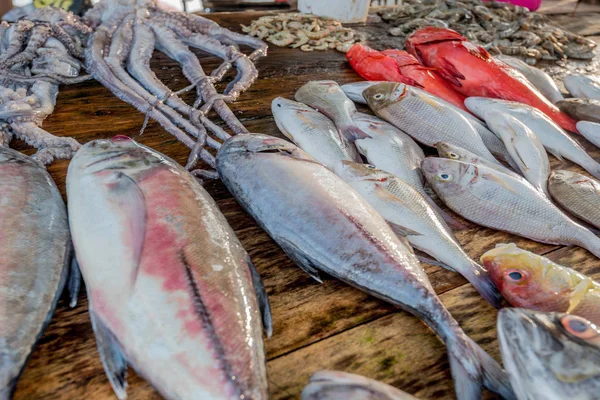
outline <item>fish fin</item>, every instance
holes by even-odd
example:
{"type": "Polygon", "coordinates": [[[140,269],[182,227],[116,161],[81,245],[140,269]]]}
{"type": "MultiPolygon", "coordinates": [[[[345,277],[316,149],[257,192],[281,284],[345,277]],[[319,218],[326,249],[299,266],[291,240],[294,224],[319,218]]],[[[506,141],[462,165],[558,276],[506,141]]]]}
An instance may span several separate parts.
{"type": "Polygon", "coordinates": [[[340,139],[346,138],[345,139],[350,142],[354,142],[355,140],[368,138],[372,137],[366,133],[355,125],[344,126],[339,128],[340,139]]]}
{"type": "Polygon", "coordinates": [[[570,297],[569,302],[569,307],[566,313],[569,314],[573,312],[577,307],[583,299],[589,290],[589,289],[594,287],[593,280],[588,278],[581,281],[573,290],[570,297]]]}
{"type": "Polygon", "coordinates": [[[278,238],[276,241],[292,261],[295,263],[304,271],[319,283],[322,283],[322,280],[317,269],[307,256],[293,244],[286,240],[282,238],[278,238]]]}
{"type": "Polygon", "coordinates": [[[480,176],[484,179],[491,181],[516,194],[518,193],[505,181],[500,177],[490,174],[484,173],[480,176]]]}
{"type": "Polygon", "coordinates": [[[82,279],[80,270],[79,265],[74,252],[73,253],[71,260],[69,273],[67,285],[69,293],[70,298],[70,302],[69,304],[70,308],[74,308],[77,304],[79,292],[81,287],[81,279],[82,279]]]}
{"type": "Polygon", "coordinates": [[[557,150],[546,148],[547,151],[560,161],[564,161],[564,159],[563,157],[557,150]]]}
{"type": "Polygon", "coordinates": [[[444,210],[432,199],[428,196],[424,196],[425,199],[432,208],[436,211],[440,218],[442,218],[447,225],[454,230],[464,230],[469,229],[473,226],[467,222],[464,222],[448,212],[444,210]]]}
{"type": "Polygon", "coordinates": [[[106,374],[113,389],[118,399],[123,400],[127,398],[126,387],[127,389],[127,361],[115,336],[105,324],[94,314],[91,297],[87,297],[90,298],[89,309],[89,313],[96,339],[98,351],[106,374]]]}
{"type": "Polygon", "coordinates": [[[457,271],[448,265],[420,251],[417,255],[417,259],[418,258],[420,262],[439,267],[446,269],[453,272],[457,272],[457,271]]]}
{"type": "Polygon", "coordinates": [[[465,80],[465,76],[459,72],[457,68],[449,61],[443,58],[442,60],[442,65],[437,72],[439,74],[446,80],[450,83],[458,87],[462,87],[462,83],[458,79],[465,80]]]}
{"type": "Polygon", "coordinates": [[[519,144],[522,143],[526,145],[529,145],[526,143],[524,143],[520,141],[517,137],[513,136],[511,140],[512,145],[515,150],[516,153],[521,164],[525,170],[529,170],[530,168],[519,150],[519,144]]]}
{"type": "Polygon", "coordinates": [[[247,256],[247,264],[248,264],[257,298],[259,307],[261,311],[261,315],[264,328],[268,338],[272,336],[273,328],[272,317],[269,300],[265,289],[263,281],[261,277],[256,268],[252,262],[249,256],[247,256]]]}
{"type": "Polygon", "coordinates": [[[422,234],[416,231],[410,229],[398,224],[388,221],[386,221],[394,233],[398,236],[406,237],[409,236],[422,236],[422,234]]]}

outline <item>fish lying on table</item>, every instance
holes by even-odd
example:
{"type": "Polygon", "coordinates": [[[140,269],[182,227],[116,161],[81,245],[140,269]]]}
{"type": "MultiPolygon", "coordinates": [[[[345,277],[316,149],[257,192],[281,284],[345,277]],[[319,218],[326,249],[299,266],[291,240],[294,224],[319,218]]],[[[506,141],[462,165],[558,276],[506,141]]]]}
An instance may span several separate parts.
{"type": "Polygon", "coordinates": [[[439,157],[460,161],[471,164],[482,165],[500,172],[511,175],[522,180],[524,178],[515,172],[501,165],[490,162],[468,151],[457,146],[455,146],[445,142],[436,143],[436,149],[438,153],[439,157]]]}
{"type": "Polygon", "coordinates": [[[574,75],[569,75],[564,78],[564,84],[566,88],[573,97],[600,100],[600,79],[594,76],[576,74],[574,75]]]}
{"type": "Polygon", "coordinates": [[[451,210],[476,224],[507,232],[544,243],[566,245],[575,245],[585,248],[600,259],[600,239],[589,230],[570,219],[547,198],[526,181],[481,165],[476,165],[448,159],[430,157],[423,160],[422,169],[429,184],[451,210]]]}
{"type": "Polygon", "coordinates": [[[370,81],[383,81],[400,82],[414,86],[418,84],[414,79],[404,76],[398,67],[396,60],[380,52],[360,43],[355,43],[345,55],[351,67],[363,78],[370,81]]]}
{"type": "Polygon", "coordinates": [[[552,172],[549,181],[549,189],[550,193],[556,202],[562,207],[580,219],[600,228],[600,182],[594,179],[575,172],[564,170],[556,170],[552,172]]]}
{"type": "Polygon", "coordinates": [[[505,308],[500,311],[497,323],[501,354],[515,392],[519,400],[563,400],[567,399],[588,400],[596,400],[600,391],[600,328],[581,317],[559,313],[544,313],[525,309],[505,308]]]}
{"type": "Polygon", "coordinates": [[[222,144],[217,156],[217,168],[223,182],[234,196],[297,265],[318,280],[318,271],[324,272],[364,291],[400,307],[424,320],[446,344],[459,400],[480,398],[482,385],[508,398],[515,398],[499,365],[465,334],[438,298],[412,249],[395,235],[384,219],[354,190],[332,172],[312,159],[303,151],[287,141],[261,134],[236,135],[222,144]]]}
{"type": "Polygon", "coordinates": [[[408,394],[392,386],[358,375],[344,372],[323,370],[317,372],[312,375],[309,382],[302,392],[302,400],[418,400],[413,396],[408,394]]]}
{"type": "MultiPolygon", "coordinates": [[[[7,400],[11,398],[18,379],[37,342],[53,315],[59,298],[67,281],[72,249],[65,204],[54,182],[43,166],[36,161],[14,150],[0,146],[0,240],[2,259],[0,266],[0,369],[0,399],[7,400]]],[[[76,305],[79,284],[78,271],[74,269],[69,288],[71,292],[71,307],[76,305]]]]}
{"type": "Polygon", "coordinates": [[[511,244],[498,244],[495,248],[488,251],[481,256],[481,262],[489,272],[498,289],[504,297],[512,306],[547,312],[562,312],[580,316],[600,326],[600,284],[573,269],[562,266],[540,255],[519,248],[512,242],[511,244]]]}
{"type": "Polygon", "coordinates": [[[75,249],[88,292],[89,312],[104,370],[118,398],[126,399],[126,371],[129,364],[167,399],[267,399],[267,380],[261,324],[261,314],[268,333],[272,330],[268,301],[260,279],[244,249],[211,197],[186,170],[167,157],[126,137],[118,136],[110,140],[98,140],[87,143],[71,161],[66,179],[70,222],[75,249]]]}
{"type": "Polygon", "coordinates": [[[600,123],[593,122],[587,121],[578,121],[577,126],[583,136],[589,141],[598,147],[600,147],[600,123]]]}
{"type": "Polygon", "coordinates": [[[355,103],[360,104],[366,105],[367,103],[363,96],[363,91],[370,87],[384,82],[385,81],[363,81],[359,82],[355,82],[342,85],[340,87],[346,96],[355,103]]]}
{"type": "Polygon", "coordinates": [[[570,99],[559,100],[556,104],[562,111],[570,115],[578,121],[589,121],[597,123],[600,123],[600,100],[581,98],[568,98],[570,99]]]}

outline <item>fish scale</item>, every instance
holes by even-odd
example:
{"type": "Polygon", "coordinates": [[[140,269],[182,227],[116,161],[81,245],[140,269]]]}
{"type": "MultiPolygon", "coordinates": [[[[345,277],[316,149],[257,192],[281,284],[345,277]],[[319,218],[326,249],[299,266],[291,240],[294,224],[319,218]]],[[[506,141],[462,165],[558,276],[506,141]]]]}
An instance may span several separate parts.
{"type": "Polygon", "coordinates": [[[600,228],[600,182],[579,173],[563,170],[557,170],[552,173],[549,180],[549,189],[552,196],[561,206],[576,216],[589,223],[600,228]]]}

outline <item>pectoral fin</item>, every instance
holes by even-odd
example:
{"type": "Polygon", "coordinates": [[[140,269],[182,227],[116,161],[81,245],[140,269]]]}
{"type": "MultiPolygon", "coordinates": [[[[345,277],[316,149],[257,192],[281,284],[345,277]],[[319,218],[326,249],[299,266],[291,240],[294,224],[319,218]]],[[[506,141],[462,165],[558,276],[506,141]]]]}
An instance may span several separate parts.
{"type": "Polygon", "coordinates": [[[513,193],[516,193],[512,187],[511,188],[510,184],[500,177],[490,174],[483,173],[481,176],[482,176],[482,178],[495,183],[501,186],[505,189],[513,193]]]}
{"type": "Polygon", "coordinates": [[[72,309],[77,305],[78,297],[81,285],[81,274],[77,259],[75,254],[73,251],[71,260],[70,267],[67,284],[68,289],[70,297],[70,301],[69,305],[72,309]]]}
{"type": "Polygon", "coordinates": [[[566,312],[568,314],[575,310],[582,300],[583,300],[589,289],[593,287],[593,280],[589,278],[583,280],[575,287],[571,293],[569,308],[566,312]]]}
{"type": "Polygon", "coordinates": [[[515,150],[517,156],[522,166],[525,170],[529,170],[530,168],[524,158],[521,151],[520,150],[520,145],[524,144],[519,141],[514,135],[511,139],[511,141],[512,145],[515,150]]]}
{"type": "Polygon", "coordinates": [[[465,76],[459,72],[457,68],[449,61],[445,59],[442,59],[442,65],[437,72],[439,74],[446,80],[450,83],[461,88],[462,84],[458,79],[464,80],[465,76]]]}
{"type": "Polygon", "coordinates": [[[409,228],[403,226],[389,221],[386,221],[390,227],[394,232],[397,236],[407,237],[408,236],[422,236],[422,234],[409,228]]]}
{"type": "Polygon", "coordinates": [[[308,274],[319,283],[323,283],[319,275],[319,271],[311,261],[297,246],[282,238],[277,238],[276,240],[279,245],[284,251],[288,256],[295,263],[304,271],[308,274]]]}
{"type": "Polygon", "coordinates": [[[259,307],[261,311],[263,326],[265,330],[268,337],[272,337],[273,326],[272,321],[272,317],[269,300],[261,277],[256,268],[248,256],[247,259],[247,263],[249,267],[252,279],[258,302],[259,307]]]}

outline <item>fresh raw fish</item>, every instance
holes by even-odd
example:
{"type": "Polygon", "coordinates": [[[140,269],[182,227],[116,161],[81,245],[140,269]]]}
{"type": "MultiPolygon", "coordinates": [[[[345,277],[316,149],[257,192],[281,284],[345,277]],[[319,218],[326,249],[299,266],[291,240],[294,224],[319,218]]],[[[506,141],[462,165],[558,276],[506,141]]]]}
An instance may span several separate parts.
{"type": "Polygon", "coordinates": [[[600,228],[600,182],[594,179],[575,172],[564,170],[557,170],[552,172],[549,181],[549,191],[558,204],[571,213],[581,219],[595,226],[600,228]]]}
{"type": "Polygon", "coordinates": [[[475,165],[449,159],[435,158],[426,158],[421,166],[429,184],[451,210],[477,224],[499,230],[505,231],[537,241],[545,243],[565,245],[576,245],[587,249],[597,257],[600,257],[600,239],[587,229],[570,219],[547,198],[527,182],[481,165],[475,165]]]}
{"type": "Polygon", "coordinates": [[[331,120],[317,111],[301,103],[279,97],[272,100],[272,113],[278,128],[283,134],[312,156],[316,160],[331,169],[336,162],[340,160],[361,161],[356,148],[341,135],[331,120]]]}
{"type": "Polygon", "coordinates": [[[594,76],[578,75],[569,75],[564,78],[564,84],[566,88],[573,97],[582,98],[588,98],[598,100],[600,100],[600,79],[594,76]]]}
{"type": "Polygon", "coordinates": [[[379,81],[361,81],[342,85],[341,88],[348,98],[355,103],[360,104],[367,104],[366,100],[364,99],[363,94],[364,90],[367,88],[383,82],[379,81]]]}
{"type": "Polygon", "coordinates": [[[570,115],[577,120],[592,121],[590,122],[600,123],[600,100],[596,100],[587,98],[568,98],[570,99],[559,100],[556,104],[562,111],[570,115]]]}
{"type": "Polygon", "coordinates": [[[542,70],[528,64],[520,59],[501,54],[496,56],[496,58],[506,63],[510,66],[516,69],[523,74],[532,85],[552,103],[556,104],[559,101],[564,99],[564,98],[560,90],[552,78],[542,70]]]}
{"type": "Polygon", "coordinates": [[[261,312],[267,332],[271,331],[269,305],[261,281],[248,256],[214,201],[189,173],[171,159],[122,135],[110,140],[97,140],[86,144],[70,162],[67,179],[67,188],[70,224],[77,256],[88,292],[89,310],[101,359],[117,397],[126,399],[126,371],[129,364],[167,399],[267,399],[266,367],[261,325],[261,312]]]}
{"type": "Polygon", "coordinates": [[[336,371],[328,371],[325,370],[316,372],[312,375],[308,384],[302,391],[302,400],[409,400],[418,400],[414,397],[392,386],[359,375],[336,371]]]}
{"type": "MultiPolygon", "coordinates": [[[[0,265],[0,379],[0,399],[7,400],[11,398],[18,379],[36,343],[52,317],[58,300],[67,281],[68,267],[71,261],[71,244],[65,204],[53,180],[42,165],[30,158],[9,148],[0,146],[0,242],[2,258],[0,265]]],[[[76,304],[79,280],[75,279],[70,286],[72,293],[71,306],[76,304]]]]}
{"type": "Polygon", "coordinates": [[[577,126],[583,136],[589,141],[598,147],[600,147],[600,123],[591,122],[587,121],[578,121],[577,126]]]}
{"type": "Polygon", "coordinates": [[[370,81],[383,81],[400,82],[414,86],[418,84],[414,79],[403,76],[394,59],[380,52],[362,44],[356,43],[350,48],[346,54],[347,59],[351,67],[363,78],[370,81]]]}
{"type": "Polygon", "coordinates": [[[332,81],[311,81],[298,89],[295,95],[296,100],[309,106],[323,113],[333,121],[340,132],[347,139],[352,141],[357,139],[366,137],[365,133],[359,130],[352,120],[352,116],[356,113],[356,108],[354,104],[344,93],[336,82],[332,81]]]}
{"type": "Polygon", "coordinates": [[[465,100],[465,105],[475,114],[483,119],[487,120],[487,114],[491,112],[499,112],[508,114],[514,117],[531,129],[542,143],[548,152],[559,159],[565,158],[581,166],[593,175],[600,178],[600,164],[593,159],[585,150],[582,146],[543,113],[533,107],[520,103],[488,98],[473,97],[465,100]]]}
{"type": "Polygon", "coordinates": [[[477,132],[465,117],[451,108],[437,101],[431,96],[426,96],[419,92],[415,91],[409,86],[399,83],[386,82],[371,87],[365,90],[363,94],[373,112],[377,115],[408,134],[418,141],[426,145],[434,147],[436,143],[447,142],[466,149],[492,162],[497,162],[485,145],[477,132]]]}
{"type": "Polygon", "coordinates": [[[497,98],[521,102],[537,108],[547,115],[563,128],[570,131],[577,132],[574,119],[563,113],[539,92],[521,73],[504,63],[495,59],[484,49],[471,43],[458,33],[450,29],[430,27],[426,27],[415,32],[407,40],[406,49],[414,55],[426,66],[438,68],[441,75],[459,92],[468,97],[475,96],[497,98]]]}
{"type": "Polygon", "coordinates": [[[516,163],[523,176],[537,189],[549,198],[548,187],[548,178],[550,174],[550,165],[548,157],[543,145],[532,130],[517,119],[510,115],[497,111],[486,114],[486,121],[491,130],[499,136],[503,141],[507,149],[516,163]]]}
{"type": "Polygon", "coordinates": [[[462,275],[473,285],[483,298],[496,308],[500,307],[501,298],[485,269],[469,257],[461,247],[451,230],[436,211],[421,194],[410,185],[392,174],[378,169],[371,165],[359,164],[347,161],[339,161],[334,168],[334,172],[368,201],[384,218],[390,225],[397,235],[405,236],[411,245],[433,257],[445,267],[462,275]]]}
{"type": "Polygon", "coordinates": [[[500,311],[498,318],[498,334],[503,362],[509,374],[511,383],[519,400],[563,400],[567,399],[588,400],[596,400],[600,391],[600,329],[581,317],[558,313],[547,313],[515,308],[506,308],[500,311]]]}
{"type": "Polygon", "coordinates": [[[600,284],[570,268],[564,267],[546,258],[519,248],[514,244],[515,243],[498,245],[481,256],[481,262],[486,267],[499,290],[503,296],[512,306],[547,312],[562,312],[580,316],[600,326],[600,284]]]}
{"type": "Polygon", "coordinates": [[[240,203],[298,265],[316,278],[319,270],[404,309],[422,318],[446,344],[459,399],[480,399],[482,385],[508,398],[514,398],[512,391],[506,384],[503,372],[495,361],[468,338],[437,297],[428,279],[411,248],[398,238],[380,215],[352,188],[293,144],[277,138],[258,134],[235,136],[223,143],[217,155],[217,168],[223,182],[240,203]]]}
{"type": "Polygon", "coordinates": [[[521,176],[517,174],[513,171],[503,166],[488,161],[462,148],[443,142],[436,144],[436,149],[440,158],[446,158],[472,164],[481,165],[494,169],[500,172],[512,175],[521,179],[521,176]]]}

